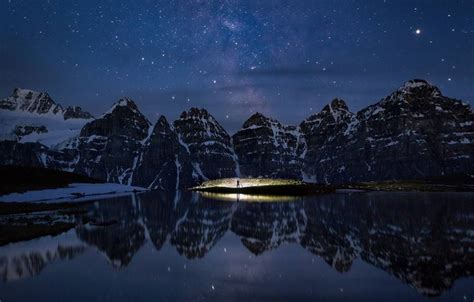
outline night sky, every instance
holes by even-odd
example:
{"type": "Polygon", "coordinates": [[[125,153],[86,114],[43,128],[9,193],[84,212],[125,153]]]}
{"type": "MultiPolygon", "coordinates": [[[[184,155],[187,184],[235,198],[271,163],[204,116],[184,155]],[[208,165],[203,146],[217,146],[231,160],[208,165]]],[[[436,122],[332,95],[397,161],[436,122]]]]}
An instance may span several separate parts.
{"type": "Polygon", "coordinates": [[[225,2],[191,1],[39,1],[0,0],[0,97],[10,96],[14,86],[47,92],[62,105],[78,105],[98,116],[122,96],[128,96],[135,100],[143,112],[155,123],[158,114],[165,114],[171,121],[190,106],[205,107],[232,133],[239,128],[250,114],[259,111],[283,122],[295,124],[320,109],[334,97],[343,97],[353,112],[376,102],[411,78],[423,78],[438,86],[445,95],[472,103],[474,96],[474,1],[405,1],[401,0],[343,1],[229,1],[225,2]]]}

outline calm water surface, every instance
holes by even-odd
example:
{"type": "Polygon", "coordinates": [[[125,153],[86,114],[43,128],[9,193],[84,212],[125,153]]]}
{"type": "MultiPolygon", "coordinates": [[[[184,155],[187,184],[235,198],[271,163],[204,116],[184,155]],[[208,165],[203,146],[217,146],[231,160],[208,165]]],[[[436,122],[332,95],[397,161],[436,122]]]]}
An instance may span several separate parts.
{"type": "Polygon", "coordinates": [[[56,236],[47,236],[0,246],[0,298],[2,302],[19,301],[319,301],[474,301],[474,195],[466,193],[372,193],[337,194],[274,202],[250,203],[244,198],[237,202],[224,201],[218,196],[203,196],[195,193],[152,192],[138,195],[98,201],[84,205],[82,223],[56,236]]]}

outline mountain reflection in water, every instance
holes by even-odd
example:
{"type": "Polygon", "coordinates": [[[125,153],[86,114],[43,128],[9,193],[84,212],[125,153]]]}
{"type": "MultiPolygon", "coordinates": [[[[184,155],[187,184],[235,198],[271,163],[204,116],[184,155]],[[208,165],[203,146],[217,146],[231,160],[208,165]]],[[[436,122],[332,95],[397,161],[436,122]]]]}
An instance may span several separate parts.
{"type": "MultiPolygon", "coordinates": [[[[54,237],[47,236],[23,242],[13,243],[0,247],[0,275],[4,282],[0,284],[0,292],[12,293],[14,282],[7,282],[41,274],[49,264],[57,263],[56,268],[67,259],[87,266],[86,255],[92,250],[94,255],[104,255],[115,271],[124,269],[132,265],[135,258],[144,258],[142,250],[151,243],[155,251],[153,257],[176,261],[175,257],[184,258],[194,263],[219,257],[213,249],[221,240],[242,254],[236,258],[247,266],[246,258],[269,261],[273,252],[287,253],[284,244],[299,248],[287,257],[295,262],[308,256],[308,252],[323,260],[332,269],[343,274],[333,277],[341,280],[354,269],[355,262],[380,269],[384,274],[415,288],[419,298],[441,297],[452,288],[455,281],[463,277],[471,277],[474,271],[474,206],[472,194],[397,193],[336,194],[299,198],[289,202],[238,203],[222,201],[217,196],[186,192],[151,192],[143,194],[100,201],[84,205],[89,221],[111,222],[100,225],[80,223],[73,229],[54,237]],[[178,253],[161,252],[167,246],[178,253]]],[[[292,265],[283,261],[266,266],[271,280],[278,278],[279,266],[292,265]]],[[[319,272],[315,270],[314,275],[303,272],[292,277],[306,283],[319,272]]],[[[221,267],[211,267],[217,275],[221,267]]],[[[473,279],[469,278],[470,285],[474,284],[473,279]]],[[[194,275],[194,279],[205,276],[194,275]]],[[[35,278],[27,279],[33,283],[35,278]]]]}

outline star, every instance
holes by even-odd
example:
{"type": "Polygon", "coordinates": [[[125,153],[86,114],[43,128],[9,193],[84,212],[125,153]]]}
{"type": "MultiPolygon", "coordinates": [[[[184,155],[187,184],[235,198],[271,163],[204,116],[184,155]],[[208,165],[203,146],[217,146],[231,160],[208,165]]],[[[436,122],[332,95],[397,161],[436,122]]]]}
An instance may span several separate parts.
{"type": "Polygon", "coordinates": [[[5,0],[4,28],[0,31],[2,41],[14,40],[0,57],[0,66],[10,66],[9,60],[14,59],[16,71],[6,70],[9,82],[0,83],[2,91],[9,91],[13,82],[61,95],[73,94],[66,102],[80,101],[80,105],[98,115],[119,92],[138,100],[143,110],[154,110],[174,116],[191,106],[204,107],[220,117],[227,131],[236,132],[248,111],[268,110],[278,119],[285,120],[290,124],[299,124],[308,111],[315,113],[341,89],[347,96],[347,101],[355,108],[362,108],[379,98],[396,82],[409,80],[409,75],[423,75],[435,83],[439,80],[451,87],[454,98],[467,99],[472,95],[468,79],[473,66],[470,49],[468,13],[472,5],[467,1],[452,1],[449,6],[437,0],[425,5],[386,0],[374,1],[367,10],[362,1],[340,6],[329,1],[294,1],[275,0],[275,8],[258,2],[247,5],[232,1],[221,6],[203,1],[191,5],[193,12],[177,15],[181,11],[188,11],[189,1],[170,1],[165,5],[152,5],[145,0],[129,1],[122,5],[104,5],[91,1],[42,3],[49,18],[36,18],[36,5],[24,5],[21,1],[5,0]],[[83,87],[100,87],[99,91],[76,90],[78,78],[83,87]],[[44,77],[44,73],[57,73],[60,81],[44,77]],[[301,18],[285,20],[281,17],[289,13],[301,18]],[[95,106],[94,99],[100,99],[101,107],[95,106]],[[29,70],[27,78],[19,70],[29,70]],[[57,60],[61,67],[57,69],[53,61],[57,60]],[[298,96],[287,101],[295,92],[298,96]],[[63,23],[63,29],[54,27],[63,23]],[[449,51],[441,45],[450,45],[449,51]],[[386,74],[392,68],[395,72],[386,74]]]}

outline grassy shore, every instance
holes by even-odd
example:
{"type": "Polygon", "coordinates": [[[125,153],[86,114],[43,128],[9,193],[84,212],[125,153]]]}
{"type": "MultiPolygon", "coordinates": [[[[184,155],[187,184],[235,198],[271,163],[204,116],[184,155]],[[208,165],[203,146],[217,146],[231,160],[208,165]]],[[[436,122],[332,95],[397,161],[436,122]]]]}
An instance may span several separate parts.
{"type": "Polygon", "coordinates": [[[474,192],[474,179],[467,177],[461,178],[443,178],[423,180],[397,180],[383,181],[363,182],[344,184],[330,185],[306,183],[298,180],[284,179],[248,178],[236,179],[238,178],[231,178],[205,181],[200,185],[190,189],[196,191],[215,193],[263,194],[270,195],[307,195],[321,193],[331,193],[338,189],[349,189],[367,191],[385,191],[389,192],[394,191],[417,192],[474,192]],[[239,180],[239,186],[237,186],[237,180],[239,180]]]}
{"type": "Polygon", "coordinates": [[[291,195],[296,196],[317,194],[326,193],[330,193],[335,191],[335,187],[323,184],[306,183],[298,180],[284,179],[249,178],[244,178],[240,179],[234,178],[229,178],[227,179],[211,180],[203,183],[199,186],[191,188],[191,190],[196,191],[215,193],[219,193],[259,195],[283,195],[287,196],[291,195]]]}
{"type": "Polygon", "coordinates": [[[474,185],[467,183],[445,183],[433,181],[413,180],[402,180],[400,181],[392,181],[370,182],[364,182],[341,185],[337,187],[340,189],[354,189],[368,191],[385,191],[389,192],[391,191],[420,192],[474,192],[474,185]]]}

